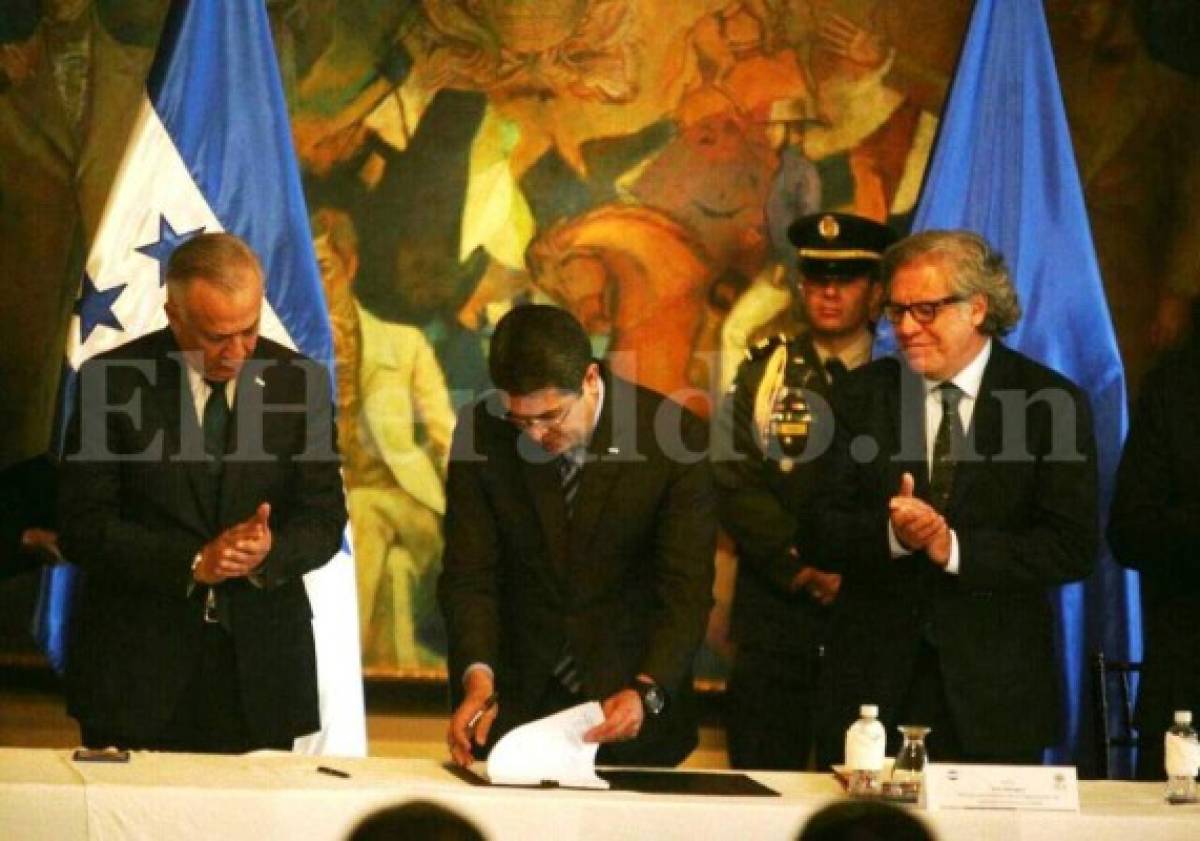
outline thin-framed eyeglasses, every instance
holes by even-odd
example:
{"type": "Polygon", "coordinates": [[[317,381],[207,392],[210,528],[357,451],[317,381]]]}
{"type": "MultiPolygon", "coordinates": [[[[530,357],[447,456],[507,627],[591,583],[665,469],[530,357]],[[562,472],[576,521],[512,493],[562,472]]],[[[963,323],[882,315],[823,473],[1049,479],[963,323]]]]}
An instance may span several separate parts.
{"type": "Polygon", "coordinates": [[[582,395],[578,393],[574,393],[557,408],[540,415],[530,417],[517,415],[507,412],[504,417],[506,421],[522,431],[529,431],[537,429],[546,430],[557,429],[563,422],[582,395]]]}
{"type": "Polygon", "coordinates": [[[964,299],[959,296],[952,295],[937,300],[913,302],[908,304],[902,304],[894,302],[885,302],[883,306],[883,314],[892,325],[900,325],[906,313],[911,315],[918,324],[927,325],[935,319],[943,307],[953,304],[962,303],[964,299]]]}

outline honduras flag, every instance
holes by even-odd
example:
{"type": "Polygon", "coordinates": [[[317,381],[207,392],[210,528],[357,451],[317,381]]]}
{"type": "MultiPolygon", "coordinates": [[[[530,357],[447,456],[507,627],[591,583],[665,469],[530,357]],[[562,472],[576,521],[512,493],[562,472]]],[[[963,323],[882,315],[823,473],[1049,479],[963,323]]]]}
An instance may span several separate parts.
{"type": "MultiPolygon", "coordinates": [[[[165,326],[165,264],[176,246],[201,232],[229,231],[245,239],[261,260],[267,282],[260,334],[330,365],[332,343],[267,15],[262,0],[175,0],[169,11],[143,100],[88,258],[67,345],[63,394],[70,394],[73,375],[88,358],[165,326]]],[[[365,756],[366,744],[353,562],[348,535],[338,556],[305,579],[314,614],[322,732],[297,741],[297,751],[365,756]]],[[[62,667],[74,567],[61,565],[47,571],[34,631],[56,668],[62,667]]],[[[60,418],[70,417],[70,407],[62,406],[60,418]]]]}
{"type": "MultiPolygon", "coordinates": [[[[1101,509],[1106,515],[1127,422],[1124,375],[1095,255],[1041,0],[977,0],[913,223],[914,230],[960,228],[976,231],[1006,256],[1025,315],[1007,341],[1017,349],[1068,376],[1088,393],[1095,416],[1101,486],[1101,509]]],[[[1067,743],[1054,751],[1056,761],[1068,761],[1077,755],[1085,706],[1086,657],[1097,648],[1116,658],[1140,658],[1140,611],[1136,577],[1116,566],[1106,551],[1090,580],[1062,588],[1057,606],[1063,635],[1061,652],[1067,696],[1067,743]]],[[[889,329],[880,341],[894,348],[894,337],[889,329]]]]}

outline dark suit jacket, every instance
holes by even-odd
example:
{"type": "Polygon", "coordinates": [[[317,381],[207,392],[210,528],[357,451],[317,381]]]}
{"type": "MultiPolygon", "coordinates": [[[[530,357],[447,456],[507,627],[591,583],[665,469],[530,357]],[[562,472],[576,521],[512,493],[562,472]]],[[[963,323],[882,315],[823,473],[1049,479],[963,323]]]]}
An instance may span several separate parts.
{"type": "Polygon", "coordinates": [[[25,531],[32,528],[53,530],[55,525],[55,485],[56,473],[54,464],[47,456],[42,455],[7,466],[0,473],[0,580],[34,570],[47,559],[23,550],[21,540],[25,531]]]}
{"type": "MultiPolygon", "coordinates": [[[[791,582],[802,567],[812,565],[816,502],[825,492],[820,462],[813,458],[781,467],[780,453],[765,453],[756,433],[755,403],[759,388],[777,344],[772,344],[759,352],[753,351],[738,369],[733,391],[724,398],[718,418],[718,439],[713,443],[714,475],[718,487],[720,523],[736,543],[738,559],[732,618],[732,637],[741,646],[773,651],[815,655],[826,634],[829,612],[804,591],[792,592],[791,582]],[[797,559],[788,552],[793,545],[800,551],[797,559]]],[[[829,390],[818,354],[806,335],[787,342],[787,353],[805,358],[809,372],[803,387],[815,396],[809,402],[815,418],[810,440],[815,457],[820,435],[817,426],[830,421],[827,403],[816,405],[816,397],[826,402],[829,390]]],[[[793,660],[783,659],[780,664],[792,669],[793,660]]]]}
{"type": "Polygon", "coordinates": [[[878,360],[852,373],[833,395],[838,428],[830,456],[830,500],[820,519],[830,567],[843,573],[843,586],[835,610],[830,646],[837,724],[850,724],[860,703],[878,703],[888,729],[911,681],[922,634],[936,644],[949,704],[963,747],[968,752],[1030,751],[1056,742],[1060,727],[1060,691],[1050,597],[1053,587],[1086,577],[1093,567],[1098,538],[1096,456],[1089,405],[1084,395],[1067,379],[994,341],[968,433],[980,458],[959,463],[946,517],[959,538],[960,570],[956,576],[940,570],[922,553],[892,560],[887,535],[889,499],[897,492],[903,471],[914,474],[918,496],[928,499],[923,380],[895,358],[878,360]],[[1058,406],[1030,398],[1045,388],[1057,394],[1058,406]],[[861,459],[871,440],[879,445],[878,452],[861,459]]]}
{"type": "Polygon", "coordinates": [[[1194,624],[1200,610],[1200,466],[1200,349],[1192,347],[1172,358],[1146,376],[1121,461],[1107,534],[1117,562],[1140,572],[1144,615],[1145,654],[1136,714],[1142,737],[1138,766],[1140,777],[1163,779],[1162,734],[1172,723],[1173,710],[1189,709],[1200,714],[1200,636],[1194,624]]]}
{"type": "Polygon", "coordinates": [[[631,683],[637,673],[650,674],[667,692],[667,707],[657,719],[647,721],[638,740],[609,747],[605,761],[635,764],[677,764],[694,748],[697,736],[691,669],[712,602],[715,512],[704,430],[696,417],[654,393],[606,374],[605,402],[589,448],[571,520],[567,518],[556,462],[503,419],[495,396],[465,407],[456,430],[449,473],[446,543],[439,597],[448,630],[451,691],[456,703],[465,667],[479,661],[494,669],[501,707],[492,742],[508,729],[549,712],[546,701],[554,667],[568,641],[582,673],[584,696],[601,700],[631,683]]]}
{"type": "Polygon", "coordinates": [[[338,549],[346,513],[336,455],[329,378],[319,365],[261,337],[238,382],[231,441],[262,428],[257,457],[247,445],[226,457],[218,511],[204,490],[207,479],[201,433],[184,371],[168,354],[179,352],[171,332],[164,328],[89,361],[82,368],[62,466],[59,503],[61,545],[65,556],[85,570],[68,655],[68,711],[87,726],[132,739],[152,739],[171,715],[192,672],[201,641],[204,587],[192,587],[191,563],[201,546],[231,525],[252,515],[260,502],[270,502],[273,547],[259,570],[260,588],[243,579],[225,582],[216,589],[234,638],[243,706],[252,737],[276,743],[320,729],[311,612],[301,575],[324,564],[338,549]],[[101,398],[112,408],[102,415],[101,398]]]}

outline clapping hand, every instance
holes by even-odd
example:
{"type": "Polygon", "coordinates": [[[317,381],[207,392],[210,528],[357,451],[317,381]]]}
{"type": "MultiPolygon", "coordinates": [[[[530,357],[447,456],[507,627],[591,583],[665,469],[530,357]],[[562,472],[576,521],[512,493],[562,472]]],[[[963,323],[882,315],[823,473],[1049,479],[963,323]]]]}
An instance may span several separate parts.
{"type": "Polygon", "coordinates": [[[269,523],[270,503],[261,503],[251,517],[230,527],[204,546],[201,552],[201,561],[196,567],[194,575],[201,584],[216,584],[231,578],[245,577],[253,573],[262,563],[272,547],[272,534],[269,523]]]}
{"type": "Polygon", "coordinates": [[[910,551],[925,551],[933,562],[943,567],[949,558],[951,542],[949,528],[943,516],[929,504],[914,495],[914,480],[911,473],[902,474],[899,490],[889,502],[889,517],[894,534],[901,544],[910,551]]]}

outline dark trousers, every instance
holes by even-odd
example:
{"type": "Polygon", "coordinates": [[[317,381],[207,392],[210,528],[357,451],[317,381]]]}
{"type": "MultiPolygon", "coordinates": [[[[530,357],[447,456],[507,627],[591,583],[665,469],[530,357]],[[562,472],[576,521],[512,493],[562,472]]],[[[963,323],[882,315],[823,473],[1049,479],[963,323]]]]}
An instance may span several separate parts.
{"type": "Polygon", "coordinates": [[[737,652],[725,696],[725,716],[730,766],[739,769],[786,770],[808,770],[814,767],[814,751],[818,728],[823,718],[820,666],[822,661],[816,651],[775,651],[743,646],[737,652]]]}
{"type": "Polygon", "coordinates": [[[249,731],[241,703],[236,656],[232,636],[218,624],[205,624],[203,634],[203,643],[190,680],[171,718],[158,734],[131,736],[82,725],[82,741],[89,748],[119,747],[124,749],[204,753],[241,753],[261,749],[291,750],[292,743],[270,743],[255,739],[249,731]]]}
{"type": "MultiPolygon", "coordinates": [[[[930,726],[931,730],[926,739],[929,760],[937,762],[971,762],[995,764],[1037,765],[1042,763],[1042,749],[1005,750],[994,752],[969,751],[962,745],[947,698],[944,681],[937,649],[926,640],[922,640],[909,689],[898,709],[896,723],[901,724],[917,724],[930,726]]],[[[898,731],[888,733],[889,754],[894,755],[902,740],[898,731]]]]}

